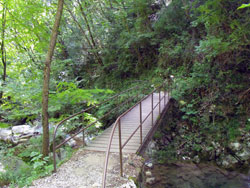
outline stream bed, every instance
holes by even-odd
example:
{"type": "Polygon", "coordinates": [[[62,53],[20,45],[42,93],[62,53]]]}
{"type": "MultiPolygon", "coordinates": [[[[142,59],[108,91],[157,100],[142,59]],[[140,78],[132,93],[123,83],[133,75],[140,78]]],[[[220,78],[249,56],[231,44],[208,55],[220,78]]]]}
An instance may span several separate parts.
{"type": "Polygon", "coordinates": [[[250,171],[246,174],[241,173],[237,172],[230,172],[222,169],[210,163],[204,163],[196,164],[183,161],[185,162],[178,162],[170,164],[154,164],[149,167],[145,164],[142,175],[140,187],[143,188],[250,188],[250,171]]]}

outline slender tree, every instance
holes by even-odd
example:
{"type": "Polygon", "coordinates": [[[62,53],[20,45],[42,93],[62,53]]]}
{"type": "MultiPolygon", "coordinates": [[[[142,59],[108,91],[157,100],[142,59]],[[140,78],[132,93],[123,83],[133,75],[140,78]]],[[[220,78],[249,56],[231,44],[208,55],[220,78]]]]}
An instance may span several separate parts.
{"type": "Polygon", "coordinates": [[[48,112],[49,89],[50,73],[52,57],[53,57],[55,47],[61,18],[63,10],[64,0],[58,0],[58,4],[57,11],[54,24],[51,35],[50,42],[46,58],[44,69],[44,78],[42,100],[42,116],[43,136],[43,149],[42,147],[43,156],[47,156],[49,153],[49,126],[48,121],[49,117],[48,112]]]}
{"type": "MultiPolygon", "coordinates": [[[[6,80],[7,72],[6,52],[5,45],[5,37],[6,21],[6,5],[4,2],[3,6],[2,19],[2,24],[1,41],[1,58],[3,66],[3,73],[2,78],[3,84],[2,84],[3,86],[6,80]]],[[[3,91],[0,91],[0,104],[2,103],[3,91]]]]}

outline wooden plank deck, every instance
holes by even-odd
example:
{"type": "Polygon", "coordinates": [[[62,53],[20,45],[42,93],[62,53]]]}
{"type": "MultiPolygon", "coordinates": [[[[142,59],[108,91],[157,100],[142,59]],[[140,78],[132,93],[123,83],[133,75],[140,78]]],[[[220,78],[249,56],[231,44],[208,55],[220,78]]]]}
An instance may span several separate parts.
{"type": "MultiPolygon", "coordinates": [[[[139,125],[140,119],[140,112],[139,105],[137,105],[129,112],[125,116],[121,118],[121,129],[122,145],[126,141],[139,125]]],[[[106,151],[109,140],[110,135],[113,125],[107,129],[100,135],[95,139],[90,142],[88,146],[85,147],[86,150],[99,151],[106,151]]],[[[140,128],[137,131],[127,144],[122,151],[125,153],[136,153],[140,146],[140,128]]],[[[144,120],[146,116],[151,112],[152,106],[151,95],[142,101],[142,120],[144,120]]],[[[142,134],[143,140],[152,128],[152,114],[147,119],[142,126],[142,134]]],[[[112,142],[111,148],[110,152],[119,152],[119,144],[118,127],[117,125],[115,132],[112,142]]],[[[153,124],[155,124],[159,115],[159,103],[154,110],[153,117],[153,124]]],[[[166,93],[165,102],[164,106],[164,100],[161,101],[160,105],[161,113],[164,108],[168,103],[168,96],[166,93]]],[[[154,93],[153,98],[153,105],[155,106],[159,101],[159,93],[154,93]]],[[[163,97],[163,92],[161,92],[161,97],[163,97]]]]}

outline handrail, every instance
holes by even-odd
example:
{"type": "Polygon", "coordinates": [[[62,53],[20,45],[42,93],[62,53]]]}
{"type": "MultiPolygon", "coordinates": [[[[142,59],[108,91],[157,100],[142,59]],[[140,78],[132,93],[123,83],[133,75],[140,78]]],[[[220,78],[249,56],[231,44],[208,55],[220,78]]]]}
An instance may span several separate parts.
{"type": "Polygon", "coordinates": [[[162,85],[155,89],[150,93],[144,97],[138,102],[122,114],[117,118],[114,124],[110,135],[108,144],[106,152],[104,168],[102,182],[102,188],[105,188],[106,186],[107,169],[108,165],[109,158],[111,146],[116,127],[118,126],[119,140],[119,146],[120,166],[120,175],[123,176],[123,172],[122,155],[122,150],[138,130],[140,127],[140,137],[141,143],[139,144],[142,144],[142,125],[151,114],[152,114],[152,124],[153,122],[153,113],[155,108],[159,105],[159,116],[161,113],[161,101],[164,100],[164,104],[165,106],[165,101],[166,93],[164,89],[164,94],[162,98],[160,93],[161,93],[160,89],[164,87],[165,81],[162,85]],[[121,142],[121,121],[122,117],[123,117],[136,106],[139,104],[140,106],[140,123],[139,125],[126,141],[125,141],[123,145],[121,142]],[[149,114],[142,120],[142,114],[141,105],[142,101],[149,97],[151,94],[152,96],[152,108],[149,114]],[[159,101],[154,107],[153,104],[153,95],[155,91],[156,91],[159,90],[159,101]]]}
{"type": "Polygon", "coordinates": [[[57,124],[54,130],[53,139],[53,158],[54,172],[56,172],[56,150],[73,138],[82,132],[84,133],[85,130],[93,125],[111,113],[115,110],[120,107],[126,103],[130,102],[137,97],[138,97],[139,94],[138,94],[134,97],[129,98],[129,99],[124,102],[123,102],[99,118],[95,121],[85,127],[84,127],[79,130],[74,134],[70,137],[66,139],[62,142],[60,144],[56,145],[56,135],[59,127],[66,121],[76,116],[84,113],[96,107],[106,103],[116,98],[117,98],[123,94],[135,89],[141,88],[144,85],[136,85],[113,96],[105,100],[98,104],[96,104],[72,115],[64,119],[57,124]]]}

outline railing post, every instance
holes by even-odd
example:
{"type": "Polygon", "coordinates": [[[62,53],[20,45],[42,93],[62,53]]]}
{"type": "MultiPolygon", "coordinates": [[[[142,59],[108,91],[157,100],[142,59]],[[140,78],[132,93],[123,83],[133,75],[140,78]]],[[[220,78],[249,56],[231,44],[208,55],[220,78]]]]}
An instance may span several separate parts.
{"type": "Polygon", "coordinates": [[[142,146],[142,102],[140,102],[140,143],[142,146]]]}
{"type": "Polygon", "coordinates": [[[55,137],[53,140],[53,158],[54,172],[53,170],[54,174],[57,170],[56,167],[56,150],[55,152],[56,148],[55,143],[55,137]]]}
{"type": "Polygon", "coordinates": [[[164,87],[164,108],[166,104],[166,89],[164,87]]]}
{"type": "Polygon", "coordinates": [[[151,98],[152,103],[151,103],[152,117],[152,126],[154,126],[154,119],[153,121],[154,116],[153,118],[154,113],[154,109],[153,100],[153,94],[154,96],[153,92],[151,98]]]}
{"type": "Polygon", "coordinates": [[[120,161],[120,174],[122,178],[123,176],[123,168],[122,153],[122,148],[121,133],[121,121],[120,118],[118,124],[119,138],[119,147],[120,161]]]}
{"type": "Polygon", "coordinates": [[[161,114],[161,92],[159,87],[159,117],[161,114]]]}
{"type": "MultiPolygon", "coordinates": [[[[83,129],[82,133],[83,137],[83,146],[86,146],[85,139],[85,131],[83,129]]],[[[84,124],[84,112],[82,118],[83,126],[84,124]]]]}

